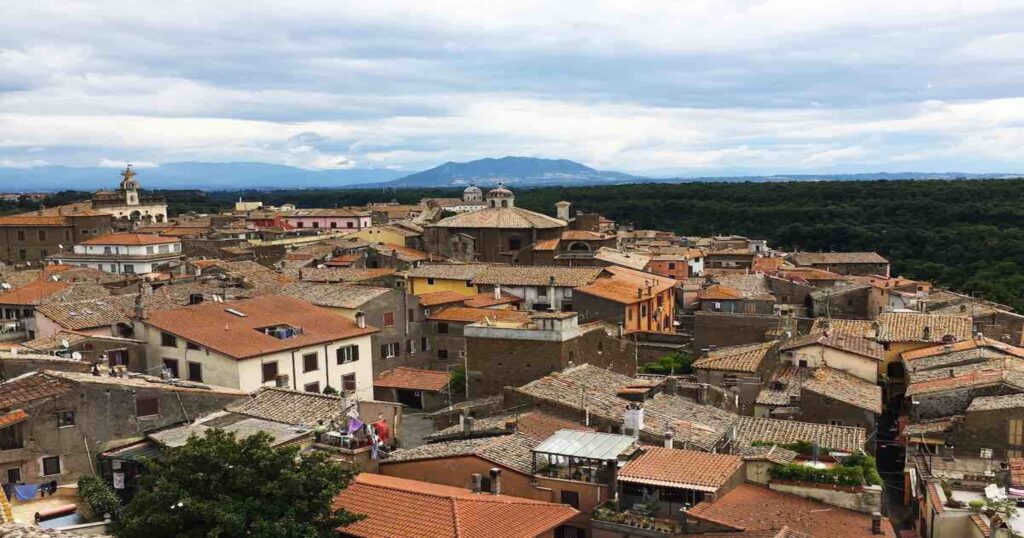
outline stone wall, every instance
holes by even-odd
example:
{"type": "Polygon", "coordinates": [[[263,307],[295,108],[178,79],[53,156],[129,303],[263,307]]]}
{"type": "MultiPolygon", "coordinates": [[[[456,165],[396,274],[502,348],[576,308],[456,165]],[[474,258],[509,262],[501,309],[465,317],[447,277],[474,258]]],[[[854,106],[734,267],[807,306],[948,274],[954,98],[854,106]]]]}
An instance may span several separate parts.
{"type": "Polygon", "coordinates": [[[770,489],[814,500],[834,506],[868,514],[881,513],[882,509],[882,486],[865,486],[861,488],[851,488],[812,483],[785,481],[774,481],[769,484],[770,489]]]}

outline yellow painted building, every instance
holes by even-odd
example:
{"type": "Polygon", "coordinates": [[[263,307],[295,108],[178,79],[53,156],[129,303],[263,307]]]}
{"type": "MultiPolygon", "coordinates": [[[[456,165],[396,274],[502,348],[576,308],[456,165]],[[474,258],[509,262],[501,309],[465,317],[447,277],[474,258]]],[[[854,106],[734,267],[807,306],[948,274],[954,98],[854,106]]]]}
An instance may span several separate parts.
{"type": "Polygon", "coordinates": [[[479,293],[478,286],[473,284],[473,278],[479,273],[487,268],[487,264],[426,264],[410,270],[406,274],[406,281],[408,292],[415,295],[445,291],[458,293],[467,296],[473,296],[479,293]]]}
{"type": "Polygon", "coordinates": [[[381,243],[402,246],[407,246],[406,238],[417,236],[414,232],[403,230],[394,226],[374,226],[347,235],[346,238],[358,238],[373,243],[381,243]]]}

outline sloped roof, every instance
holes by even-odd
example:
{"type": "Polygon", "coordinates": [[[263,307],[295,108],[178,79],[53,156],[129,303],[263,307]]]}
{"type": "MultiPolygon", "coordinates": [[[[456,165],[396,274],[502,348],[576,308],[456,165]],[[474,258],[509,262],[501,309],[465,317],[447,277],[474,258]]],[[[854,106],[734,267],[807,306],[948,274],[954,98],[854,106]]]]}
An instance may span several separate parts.
{"type": "Polygon", "coordinates": [[[244,359],[291,349],[367,335],[378,330],[371,327],[361,329],[348,319],[301,300],[284,296],[266,296],[258,298],[221,303],[209,302],[187,307],[151,313],[145,323],[237,359],[244,359]],[[266,334],[260,329],[277,325],[286,325],[301,329],[301,333],[291,338],[281,339],[266,334]],[[245,316],[236,315],[228,310],[240,312],[245,316]]]}
{"type": "Polygon", "coordinates": [[[20,376],[0,384],[0,409],[7,409],[37,400],[63,394],[72,388],[70,384],[60,379],[45,375],[39,372],[35,372],[20,376]]]}
{"type": "Polygon", "coordinates": [[[802,390],[808,391],[878,414],[882,414],[882,388],[845,372],[827,367],[815,369],[812,375],[805,380],[802,385],[802,390]]]}
{"type": "Polygon", "coordinates": [[[625,453],[631,452],[637,440],[630,436],[606,433],[575,430],[560,430],[534,448],[534,452],[570,457],[601,460],[616,460],[625,453]]]}
{"type": "Polygon", "coordinates": [[[596,267],[535,266],[490,266],[475,275],[472,279],[472,283],[478,285],[533,286],[548,286],[553,281],[556,287],[575,287],[584,286],[593,282],[604,272],[604,268],[596,267]]]}
{"type": "Polygon", "coordinates": [[[420,305],[424,307],[431,307],[441,305],[457,303],[463,303],[471,297],[454,291],[445,290],[441,291],[418,294],[420,305]]]}
{"type": "Polygon", "coordinates": [[[603,269],[607,273],[588,285],[577,288],[577,291],[625,304],[632,304],[671,289],[676,285],[677,281],[672,279],[653,274],[618,266],[610,266],[603,269]],[[647,286],[651,287],[652,295],[647,295],[647,286]],[[643,297],[637,297],[638,290],[642,290],[643,297]]]}
{"type": "Polygon", "coordinates": [[[320,420],[328,421],[344,413],[342,406],[345,400],[341,397],[319,393],[297,391],[273,387],[264,387],[256,391],[248,401],[226,407],[228,411],[261,419],[288,424],[313,424],[320,420]]]}
{"type": "Polygon", "coordinates": [[[781,346],[780,350],[791,350],[813,345],[819,345],[844,351],[879,361],[884,359],[884,348],[876,342],[862,336],[850,335],[837,331],[826,331],[812,333],[808,335],[791,339],[781,346]]]}
{"type": "Polygon", "coordinates": [[[1009,394],[1011,395],[989,396],[975,397],[971,402],[967,410],[968,412],[1013,409],[1017,409],[1024,408],[1024,394],[1009,394]]]}
{"type": "Polygon", "coordinates": [[[693,367],[697,369],[703,369],[745,372],[756,372],[777,342],[769,340],[769,342],[725,347],[709,352],[708,356],[701,358],[693,363],[693,367]]]}
{"type": "Polygon", "coordinates": [[[529,321],[529,313],[515,310],[499,309],[475,308],[451,306],[443,309],[437,312],[432,312],[428,319],[434,321],[444,321],[453,322],[474,323],[490,319],[497,321],[519,322],[524,323],[529,321]]]}
{"type": "Polygon", "coordinates": [[[1000,353],[1020,358],[1024,358],[1024,348],[1010,345],[999,341],[987,338],[975,339],[956,342],[952,344],[944,344],[903,352],[900,356],[905,361],[913,361],[926,358],[982,348],[987,348],[995,350],[1000,353]]]}
{"type": "Polygon", "coordinates": [[[373,269],[355,268],[303,268],[298,271],[298,275],[302,281],[317,282],[359,282],[377,279],[397,273],[394,268],[377,268],[373,269]]]}
{"type": "Polygon", "coordinates": [[[818,265],[841,264],[885,264],[890,262],[875,252],[822,252],[818,253],[810,252],[801,252],[790,255],[796,265],[818,265]]]}
{"type": "Polygon", "coordinates": [[[419,369],[404,367],[398,367],[378,374],[374,379],[374,387],[429,391],[438,392],[447,387],[450,381],[450,374],[445,371],[419,369]]]}
{"type": "MultiPolygon", "coordinates": [[[[738,530],[775,530],[786,526],[798,532],[817,538],[877,538],[871,531],[872,515],[836,507],[794,495],[771,490],[765,487],[751,484],[741,484],[718,499],[702,501],[688,512],[692,517],[726,525],[738,530]]],[[[895,538],[896,534],[888,520],[884,519],[882,523],[882,536],[895,538]]]]}
{"type": "Polygon", "coordinates": [[[801,388],[803,383],[812,373],[812,368],[796,366],[779,366],[773,373],[767,385],[758,394],[755,403],[770,406],[790,406],[794,400],[799,398],[801,388]],[[779,389],[774,388],[775,383],[780,383],[784,386],[779,389]]]}
{"type": "Polygon", "coordinates": [[[441,220],[427,227],[452,228],[478,228],[501,229],[542,229],[561,228],[567,226],[566,222],[559,219],[518,207],[500,208],[489,208],[458,214],[441,220]]]}
{"type": "Polygon", "coordinates": [[[346,534],[363,538],[491,538],[498,528],[502,536],[510,538],[533,538],[548,532],[573,518],[578,512],[570,506],[501,495],[475,494],[470,490],[363,472],[346,488],[335,497],[332,508],[344,508],[353,513],[366,514],[366,518],[339,529],[346,534]]]}
{"type": "Polygon", "coordinates": [[[308,302],[318,306],[348,309],[355,309],[371,301],[392,291],[390,288],[328,283],[296,282],[281,290],[281,294],[308,302]]]}
{"type": "Polygon", "coordinates": [[[972,329],[973,323],[970,317],[966,316],[928,314],[915,312],[886,312],[879,315],[877,319],[879,329],[876,338],[879,342],[925,342],[942,343],[944,335],[951,335],[957,340],[968,340],[972,338],[972,329]]]}
{"type": "Polygon", "coordinates": [[[750,446],[753,441],[760,441],[781,444],[787,444],[800,441],[817,442],[821,447],[851,452],[863,449],[866,441],[865,429],[859,427],[839,426],[776,419],[741,416],[736,420],[737,441],[740,448],[750,446]]]}
{"type": "Polygon", "coordinates": [[[70,287],[70,284],[62,282],[56,282],[49,280],[38,280],[17,288],[0,294],[0,304],[21,305],[39,305],[47,297],[63,291],[70,287]]]}
{"type": "Polygon", "coordinates": [[[619,471],[618,479],[622,482],[713,492],[724,486],[742,465],[741,456],[654,447],[644,447],[642,455],[625,464],[619,471]]]}
{"type": "Polygon", "coordinates": [[[483,292],[468,298],[464,301],[465,306],[472,308],[485,308],[502,305],[522,303],[522,298],[508,293],[502,292],[500,298],[495,298],[493,292],[483,292]]]}
{"type": "Polygon", "coordinates": [[[72,302],[54,302],[38,306],[37,311],[56,323],[67,329],[76,330],[131,323],[136,298],[136,294],[126,294],[72,302]]]}
{"type": "MultiPolygon", "coordinates": [[[[504,435],[510,431],[505,427],[510,423],[515,424],[515,431],[531,438],[539,442],[551,436],[557,431],[565,429],[594,430],[575,421],[541,410],[532,410],[524,413],[514,412],[506,412],[484,418],[475,419],[470,435],[474,436],[489,435],[504,435]]],[[[464,428],[460,423],[424,436],[428,440],[438,440],[464,437],[464,428]]]]}
{"type": "Polygon", "coordinates": [[[715,284],[699,291],[698,294],[698,299],[705,300],[737,300],[744,298],[743,292],[719,284],[715,284]]]}
{"type": "Polygon", "coordinates": [[[812,333],[818,333],[827,330],[831,333],[850,335],[868,338],[873,338],[875,331],[872,321],[867,320],[845,319],[835,319],[817,318],[814,323],[811,330],[812,333]]]}
{"type": "Polygon", "coordinates": [[[102,235],[80,242],[80,244],[91,245],[111,245],[134,246],[152,245],[176,243],[180,243],[180,239],[176,238],[166,237],[158,235],[131,233],[112,233],[102,235]]]}
{"type": "Polygon", "coordinates": [[[471,280],[478,274],[486,270],[491,266],[487,264],[425,264],[409,270],[405,272],[405,276],[409,278],[431,278],[451,280],[460,280],[467,281],[471,280]]]}
{"type": "Polygon", "coordinates": [[[595,253],[594,258],[611,264],[631,268],[637,270],[642,270],[646,268],[652,259],[652,255],[648,253],[633,251],[628,252],[610,247],[601,247],[595,253]]]}

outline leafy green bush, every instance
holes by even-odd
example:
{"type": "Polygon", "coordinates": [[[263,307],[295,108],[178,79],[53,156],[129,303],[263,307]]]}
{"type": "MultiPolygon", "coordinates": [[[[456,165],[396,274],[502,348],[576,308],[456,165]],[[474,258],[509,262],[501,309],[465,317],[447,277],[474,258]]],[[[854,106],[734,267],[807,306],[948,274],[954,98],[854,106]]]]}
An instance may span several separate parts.
{"type": "MultiPolygon", "coordinates": [[[[775,445],[798,453],[803,456],[811,456],[813,453],[813,443],[806,441],[799,441],[791,443],[779,443],[768,441],[754,441],[750,444],[753,446],[770,446],[775,445]]],[[[823,447],[819,447],[819,454],[825,454],[831,451],[831,449],[823,447]]]]}
{"type": "Polygon", "coordinates": [[[692,362],[693,364],[693,357],[685,352],[678,352],[667,355],[664,355],[656,361],[647,364],[642,367],[642,371],[645,373],[663,375],[683,375],[693,373],[692,362]]]}
{"type": "Polygon", "coordinates": [[[79,495],[95,518],[101,518],[108,514],[115,520],[121,516],[122,506],[120,499],[111,487],[101,478],[91,475],[80,477],[78,483],[79,495]]]}
{"type": "Polygon", "coordinates": [[[829,468],[820,469],[797,463],[793,463],[785,465],[775,465],[769,471],[773,479],[843,485],[850,486],[862,486],[865,482],[863,470],[859,467],[836,466],[829,468]]]}
{"type": "Polygon", "coordinates": [[[847,467],[860,467],[863,471],[865,479],[868,485],[881,485],[882,481],[877,469],[877,464],[875,458],[863,452],[858,452],[842,460],[840,464],[847,467]]]}

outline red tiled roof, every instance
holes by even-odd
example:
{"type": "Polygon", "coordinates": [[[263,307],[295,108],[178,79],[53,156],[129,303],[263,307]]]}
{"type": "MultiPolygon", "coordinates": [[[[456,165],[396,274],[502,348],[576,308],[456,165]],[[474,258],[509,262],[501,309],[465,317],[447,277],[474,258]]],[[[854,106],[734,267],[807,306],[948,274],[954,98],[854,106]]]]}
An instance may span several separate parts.
{"type": "Polygon", "coordinates": [[[497,321],[518,322],[526,323],[529,319],[528,313],[522,311],[478,308],[457,307],[446,307],[439,312],[431,314],[428,319],[435,321],[448,321],[455,322],[474,323],[482,321],[487,318],[497,321]]]}
{"type": "Polygon", "coordinates": [[[733,455],[717,454],[657,447],[644,447],[642,455],[623,466],[619,473],[619,480],[623,482],[713,492],[727,483],[742,465],[742,457],[733,455]]]}
{"type": "Polygon", "coordinates": [[[374,387],[430,391],[437,392],[443,390],[450,381],[450,374],[444,371],[418,369],[403,367],[398,367],[381,373],[374,379],[374,387]]]}
{"type": "Polygon", "coordinates": [[[847,334],[840,331],[826,331],[820,332],[814,332],[808,335],[791,339],[779,348],[783,351],[813,345],[819,345],[845,351],[880,361],[884,359],[884,349],[880,344],[862,336],[847,334]]]}
{"type": "Polygon", "coordinates": [[[490,538],[499,533],[504,538],[533,538],[545,534],[574,517],[578,512],[570,506],[501,495],[477,494],[470,490],[381,475],[362,473],[345,489],[336,496],[333,504],[333,508],[344,508],[352,513],[367,515],[365,519],[339,529],[343,534],[366,538],[490,538]]]}
{"type": "Polygon", "coordinates": [[[919,394],[946,391],[975,386],[993,385],[1004,381],[1004,371],[997,369],[989,370],[974,370],[961,375],[930,380],[909,384],[904,395],[909,396],[919,394]]]}
{"type": "Polygon", "coordinates": [[[21,305],[38,305],[45,298],[68,288],[69,284],[62,282],[56,282],[49,280],[37,280],[19,288],[0,294],[0,304],[21,305]]]}
{"type": "Polygon", "coordinates": [[[421,306],[427,307],[431,307],[445,304],[462,303],[471,297],[454,291],[437,291],[418,295],[421,306]]]}
{"type": "Polygon", "coordinates": [[[717,284],[709,287],[698,292],[698,299],[703,300],[735,300],[743,298],[743,294],[739,291],[722,285],[717,284]]]}
{"type": "Polygon", "coordinates": [[[1009,458],[1010,480],[1010,485],[1014,487],[1019,487],[1024,486],[1024,458],[1009,458]]]}
{"type": "Polygon", "coordinates": [[[23,409],[17,409],[5,414],[0,414],[0,428],[4,428],[23,421],[30,417],[23,409]]]}
{"type": "Polygon", "coordinates": [[[81,244],[90,245],[120,245],[133,246],[178,243],[180,239],[148,234],[118,233],[111,233],[98,236],[88,240],[80,242],[81,244]]]}
{"type": "Polygon", "coordinates": [[[557,249],[560,240],[557,238],[552,239],[546,239],[537,241],[534,246],[533,249],[537,251],[552,251],[557,249]]]}
{"type": "Polygon", "coordinates": [[[988,524],[981,516],[976,514],[971,514],[970,519],[974,526],[976,526],[981,533],[983,537],[987,538],[991,536],[991,532],[990,528],[988,524]]]}
{"type": "Polygon", "coordinates": [[[773,257],[768,258],[766,257],[758,257],[760,258],[755,258],[752,264],[752,271],[755,272],[774,273],[778,271],[784,262],[783,258],[773,257]]]}
{"type": "Polygon", "coordinates": [[[941,513],[945,510],[940,497],[939,497],[937,488],[935,482],[928,482],[927,485],[928,493],[928,497],[933,508],[937,513],[941,513]]]}
{"type": "MultiPolygon", "coordinates": [[[[741,484],[717,500],[700,502],[688,513],[693,517],[725,525],[738,530],[749,531],[779,529],[786,526],[795,531],[817,537],[838,538],[875,538],[871,531],[872,516],[828,505],[811,500],[750,484],[741,484]]],[[[882,519],[882,536],[895,538],[896,534],[888,520],[882,519]]]]}
{"type": "Polygon", "coordinates": [[[478,294],[467,299],[464,304],[468,307],[475,308],[484,308],[494,306],[510,304],[516,304],[522,302],[522,298],[506,293],[501,293],[501,298],[495,298],[493,292],[487,292],[478,294]]]}
{"type": "Polygon", "coordinates": [[[985,347],[993,348],[1007,354],[1015,356],[1020,358],[1024,358],[1024,348],[1017,347],[987,338],[974,339],[956,342],[948,345],[943,344],[909,351],[901,353],[901,358],[905,361],[940,355],[946,353],[964,351],[985,347]]]}
{"type": "Polygon", "coordinates": [[[62,394],[70,389],[70,385],[58,379],[39,373],[33,373],[10,380],[0,384],[0,409],[7,409],[40,399],[62,394]]]}
{"type": "Polygon", "coordinates": [[[602,277],[588,285],[580,287],[577,291],[611,300],[619,303],[632,304],[642,300],[646,300],[672,288],[676,285],[676,281],[659,275],[613,265],[605,268],[606,272],[610,273],[611,277],[602,277]],[[647,285],[652,286],[652,295],[647,295],[647,285]],[[638,298],[638,290],[643,290],[643,296],[638,298]]]}
{"type": "Polygon", "coordinates": [[[50,216],[30,215],[15,215],[0,217],[0,226],[62,226],[67,224],[67,220],[61,216],[50,216]]]}
{"type": "Polygon", "coordinates": [[[360,328],[351,320],[296,298],[274,295],[245,300],[221,303],[212,302],[175,309],[153,312],[145,322],[154,327],[237,359],[244,359],[277,352],[371,334],[379,330],[372,327],[360,328]],[[281,339],[264,333],[261,329],[278,325],[287,325],[301,330],[301,334],[290,338],[281,339]],[[240,312],[245,316],[239,316],[228,310],[240,312]]]}

